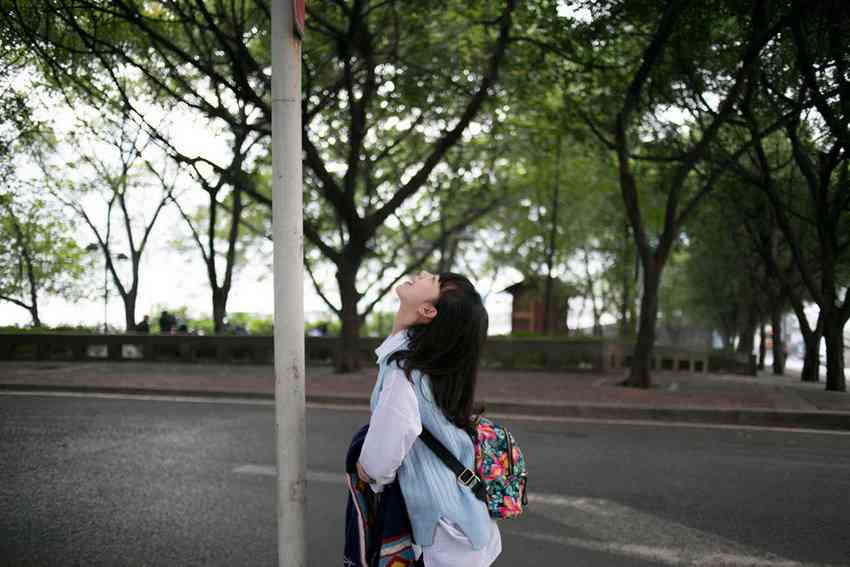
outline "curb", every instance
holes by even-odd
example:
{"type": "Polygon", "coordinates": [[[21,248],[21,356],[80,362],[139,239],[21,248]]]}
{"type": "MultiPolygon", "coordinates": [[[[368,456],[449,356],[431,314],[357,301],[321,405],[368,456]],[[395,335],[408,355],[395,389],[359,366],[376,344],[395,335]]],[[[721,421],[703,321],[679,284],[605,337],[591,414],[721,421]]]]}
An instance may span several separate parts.
{"type": "MultiPolygon", "coordinates": [[[[581,404],[528,400],[520,402],[502,399],[484,400],[488,413],[512,414],[521,416],[669,422],[673,421],[700,424],[713,424],[841,431],[850,431],[850,413],[830,411],[809,412],[805,411],[787,411],[763,409],[733,409],[686,407],[649,407],[593,403],[581,404]]],[[[0,384],[0,393],[5,391],[91,393],[228,398],[273,400],[275,395],[266,393],[156,388],[84,386],[79,385],[67,386],[12,384],[0,384]]],[[[369,396],[330,394],[306,394],[306,402],[334,406],[362,406],[365,410],[369,405],[369,396]]]]}
{"type": "Polygon", "coordinates": [[[35,394],[39,392],[62,393],[88,393],[111,394],[144,395],[197,397],[230,398],[251,399],[275,399],[273,394],[258,393],[239,391],[234,392],[207,390],[129,387],[75,385],[21,384],[8,384],[0,383],[0,394],[5,391],[16,392],[31,392],[35,394]]]}
{"type": "Polygon", "coordinates": [[[684,407],[649,407],[597,404],[567,404],[529,401],[525,402],[493,401],[486,403],[487,409],[495,413],[509,413],[551,417],[634,420],[666,422],[674,421],[692,423],[771,427],[799,429],[814,429],[840,431],[850,431],[850,414],[841,412],[825,411],[817,412],[772,410],[766,409],[735,409],[684,407]]]}

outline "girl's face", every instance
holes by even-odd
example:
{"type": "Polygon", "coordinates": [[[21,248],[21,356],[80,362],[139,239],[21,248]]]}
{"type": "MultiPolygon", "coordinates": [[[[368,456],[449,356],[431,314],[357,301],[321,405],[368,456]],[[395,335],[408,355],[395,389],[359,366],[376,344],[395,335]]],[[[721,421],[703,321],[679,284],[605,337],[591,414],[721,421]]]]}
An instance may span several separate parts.
{"type": "Polygon", "coordinates": [[[422,271],[412,279],[404,283],[396,288],[396,292],[402,304],[417,309],[424,304],[434,305],[439,298],[440,290],[439,276],[425,271],[422,271]]]}

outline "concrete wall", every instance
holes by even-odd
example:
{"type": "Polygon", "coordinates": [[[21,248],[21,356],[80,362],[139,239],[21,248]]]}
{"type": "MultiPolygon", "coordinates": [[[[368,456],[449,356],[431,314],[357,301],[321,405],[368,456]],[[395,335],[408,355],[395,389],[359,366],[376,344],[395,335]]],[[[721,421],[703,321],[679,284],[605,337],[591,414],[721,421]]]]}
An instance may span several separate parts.
{"type": "MultiPolygon", "coordinates": [[[[107,360],[115,361],[132,360],[196,363],[210,362],[234,364],[273,364],[273,337],[263,336],[124,335],[25,335],[0,335],[0,360],[84,361],[107,360]]],[[[486,367],[513,369],[534,369],[607,372],[629,367],[632,345],[613,340],[595,339],[572,339],[567,341],[524,339],[491,339],[486,342],[481,364],[486,367]]],[[[654,368],[658,370],[755,374],[755,359],[715,351],[678,349],[660,346],[655,349],[654,368]]],[[[340,339],[335,337],[305,337],[305,354],[308,365],[330,365],[340,345],[340,339]]],[[[360,349],[365,364],[374,363],[374,350],[383,340],[379,338],[360,338],[360,349]]]]}

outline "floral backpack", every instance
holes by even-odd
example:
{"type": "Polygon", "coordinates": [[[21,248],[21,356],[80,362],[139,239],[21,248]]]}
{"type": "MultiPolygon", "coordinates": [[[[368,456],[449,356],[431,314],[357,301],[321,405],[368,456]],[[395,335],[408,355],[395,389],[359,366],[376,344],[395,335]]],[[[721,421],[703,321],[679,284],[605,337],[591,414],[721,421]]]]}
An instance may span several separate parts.
{"type": "Polygon", "coordinates": [[[474,423],[474,434],[471,435],[475,452],[475,471],[468,469],[439,441],[424,427],[420,438],[455,474],[459,483],[470,488],[475,495],[486,504],[491,518],[502,519],[519,516],[527,505],[527,472],[525,458],[511,433],[505,428],[496,424],[489,419],[479,416],[474,423]]]}
{"type": "Polygon", "coordinates": [[[511,433],[505,428],[484,417],[480,417],[475,421],[477,437],[472,439],[475,450],[475,464],[476,470],[486,489],[486,502],[491,518],[510,518],[520,515],[527,504],[527,473],[525,457],[511,433]]]}

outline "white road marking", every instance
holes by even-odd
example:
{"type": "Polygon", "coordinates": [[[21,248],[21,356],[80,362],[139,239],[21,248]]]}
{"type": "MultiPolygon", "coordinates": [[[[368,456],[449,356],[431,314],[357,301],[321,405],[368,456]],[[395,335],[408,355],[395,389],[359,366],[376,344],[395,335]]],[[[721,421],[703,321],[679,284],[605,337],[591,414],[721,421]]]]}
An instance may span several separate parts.
{"type": "MultiPolygon", "coordinates": [[[[593,551],[613,554],[675,566],[718,567],[722,566],[775,567],[830,567],[822,564],[802,563],[749,547],[719,536],[699,530],[605,499],[533,492],[528,495],[530,513],[546,518],[565,532],[577,535],[533,532],[512,527],[522,525],[517,523],[500,523],[500,532],[526,539],[593,551]]],[[[277,472],[274,465],[245,464],[234,468],[233,473],[275,477],[277,472]]],[[[307,470],[308,481],[343,485],[343,472],[307,470]]]]}
{"type": "Polygon", "coordinates": [[[606,499],[540,494],[530,494],[531,512],[567,529],[568,534],[531,532],[517,529],[504,524],[503,532],[527,539],[645,559],[667,565],[686,566],[826,567],[822,565],[790,560],[772,553],[752,548],[720,536],[692,528],[606,499]]]}
{"type": "MultiPolygon", "coordinates": [[[[345,472],[341,472],[320,471],[308,470],[306,475],[308,481],[319,482],[344,485],[345,472]]],[[[255,475],[276,477],[277,473],[276,466],[269,465],[246,464],[234,468],[232,472],[239,474],[251,474],[255,475]]]]}
{"type": "Polygon", "coordinates": [[[726,566],[769,567],[829,567],[828,565],[805,563],[780,558],[772,559],[749,555],[709,552],[700,554],[681,549],[601,541],[547,534],[531,533],[502,528],[500,532],[537,541],[559,544],[564,546],[633,557],[639,559],[659,562],[666,565],[712,567],[726,566]]]}
{"type": "Polygon", "coordinates": [[[528,501],[534,504],[540,504],[550,506],[555,506],[570,507],[582,511],[595,514],[601,516],[606,516],[610,515],[606,509],[595,504],[592,499],[581,497],[566,497],[554,494],[532,493],[528,493],[528,501]]]}
{"type": "MultiPolygon", "coordinates": [[[[625,425],[642,427],[735,430],[763,432],[775,432],[843,436],[850,436],[850,431],[744,425],[650,420],[567,417],[488,412],[488,417],[518,421],[526,421],[560,423],[575,423],[625,425]]],[[[217,404],[231,404],[275,407],[274,399],[252,399],[236,397],[208,396],[175,396],[159,394],[134,394],[85,392],[27,390],[0,390],[0,396],[39,396],[93,398],[217,404]]],[[[369,413],[369,408],[365,405],[337,404],[311,402],[306,405],[311,409],[369,413]]]]}
{"type": "Polygon", "coordinates": [[[272,465],[266,465],[246,464],[233,469],[232,473],[243,474],[252,474],[264,476],[276,476],[276,466],[272,465]]]}

